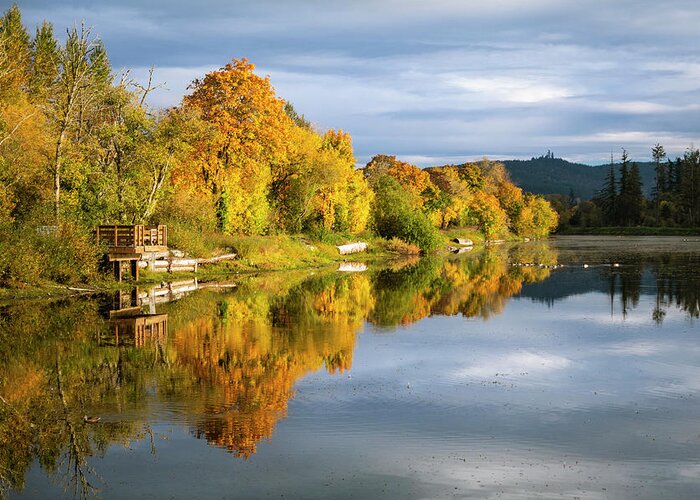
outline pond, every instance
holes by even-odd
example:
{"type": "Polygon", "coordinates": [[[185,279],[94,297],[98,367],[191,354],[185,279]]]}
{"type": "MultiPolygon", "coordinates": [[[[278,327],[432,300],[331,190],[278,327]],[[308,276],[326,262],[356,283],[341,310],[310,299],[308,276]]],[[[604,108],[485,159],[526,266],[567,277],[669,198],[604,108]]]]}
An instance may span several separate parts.
{"type": "Polygon", "coordinates": [[[548,241],[477,249],[465,254],[391,262],[383,266],[343,266],[352,273],[334,269],[234,277],[226,283],[182,282],[110,297],[91,297],[16,304],[0,308],[0,489],[11,498],[94,496],[105,498],[296,498],[575,497],[694,498],[700,491],[700,240],[696,238],[613,238],[563,237],[548,241]]]}

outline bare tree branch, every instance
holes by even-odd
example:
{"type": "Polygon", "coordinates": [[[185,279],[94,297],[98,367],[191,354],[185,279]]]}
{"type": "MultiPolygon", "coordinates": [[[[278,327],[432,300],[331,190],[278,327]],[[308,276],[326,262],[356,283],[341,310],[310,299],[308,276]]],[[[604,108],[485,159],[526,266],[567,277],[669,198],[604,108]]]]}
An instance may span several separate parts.
{"type": "Polygon", "coordinates": [[[14,134],[20,127],[24,122],[33,116],[38,112],[36,110],[24,116],[7,135],[1,140],[0,141],[0,146],[14,134]]]}

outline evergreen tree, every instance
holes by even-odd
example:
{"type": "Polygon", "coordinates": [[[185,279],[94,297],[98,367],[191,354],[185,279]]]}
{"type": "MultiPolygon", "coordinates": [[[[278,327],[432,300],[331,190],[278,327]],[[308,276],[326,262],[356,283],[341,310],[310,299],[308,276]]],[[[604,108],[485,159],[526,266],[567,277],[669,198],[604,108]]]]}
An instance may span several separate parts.
{"type": "Polygon", "coordinates": [[[642,189],[642,182],[638,164],[633,162],[628,175],[627,185],[628,215],[627,224],[637,225],[641,222],[645,201],[642,189]]]}
{"type": "Polygon", "coordinates": [[[16,4],[9,8],[0,20],[0,99],[20,92],[27,82],[29,67],[31,59],[30,37],[22,23],[21,12],[16,4]]]}
{"type": "Polygon", "coordinates": [[[652,199],[654,207],[657,224],[660,218],[660,207],[661,201],[667,191],[668,181],[668,177],[667,164],[662,162],[666,155],[665,151],[663,146],[657,143],[652,149],[652,157],[655,163],[655,184],[652,193],[652,199]]]}
{"type": "Polygon", "coordinates": [[[610,167],[604,185],[599,194],[603,213],[603,222],[607,225],[614,225],[617,220],[617,197],[617,184],[613,159],[612,154],[611,153],[610,167]]]}
{"type": "Polygon", "coordinates": [[[672,190],[675,195],[678,196],[680,195],[680,191],[682,175],[682,162],[681,158],[677,158],[673,164],[673,173],[671,181],[672,190]]]}
{"type": "Polygon", "coordinates": [[[284,110],[288,117],[299,127],[308,130],[312,130],[313,128],[312,124],[307,120],[303,114],[299,115],[291,102],[286,102],[284,106],[284,110]]]}
{"type": "Polygon", "coordinates": [[[696,226],[700,225],[700,150],[691,148],[686,151],[680,163],[680,173],[678,195],[679,193],[679,203],[683,212],[683,222],[687,225],[696,226]]]}
{"type": "Polygon", "coordinates": [[[59,73],[60,53],[58,43],[54,36],[53,27],[49,22],[44,22],[41,27],[37,28],[35,37],[32,43],[33,57],[29,86],[29,90],[32,96],[41,98],[45,98],[51,95],[54,89],[59,73]]]}
{"type": "Polygon", "coordinates": [[[620,225],[627,225],[630,217],[630,206],[631,202],[630,198],[629,181],[629,170],[630,166],[629,157],[626,150],[623,147],[622,152],[620,166],[620,177],[618,203],[618,218],[617,223],[620,225]]]}
{"type": "Polygon", "coordinates": [[[570,188],[569,194],[568,201],[569,208],[573,208],[577,203],[577,200],[573,188],[570,188]]]}

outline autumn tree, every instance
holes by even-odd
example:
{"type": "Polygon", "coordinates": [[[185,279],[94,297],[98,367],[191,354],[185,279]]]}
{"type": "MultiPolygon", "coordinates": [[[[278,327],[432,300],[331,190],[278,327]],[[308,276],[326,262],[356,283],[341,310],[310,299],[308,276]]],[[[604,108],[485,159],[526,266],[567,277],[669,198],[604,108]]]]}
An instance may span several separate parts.
{"type": "Polygon", "coordinates": [[[513,224],[516,234],[523,237],[533,237],[538,238],[545,237],[558,226],[559,216],[550,203],[542,197],[534,195],[525,195],[523,206],[517,218],[513,224]]]}
{"type": "Polygon", "coordinates": [[[505,236],[508,229],[508,218],[506,213],[501,206],[497,197],[494,195],[482,190],[474,191],[474,195],[469,202],[466,213],[466,224],[475,225],[482,231],[487,240],[497,239],[505,236]]]}
{"type": "Polygon", "coordinates": [[[21,14],[17,6],[13,5],[0,20],[0,211],[4,214],[3,219],[7,220],[14,219],[17,214],[29,212],[43,197],[43,185],[45,180],[40,171],[45,161],[46,132],[44,115],[39,107],[29,99],[26,90],[29,86],[32,61],[32,44],[29,36],[21,21],[21,14]]]}
{"type": "Polygon", "coordinates": [[[22,86],[26,85],[28,79],[31,60],[31,46],[30,37],[23,24],[19,7],[14,3],[5,13],[0,22],[0,97],[5,99],[11,94],[16,94],[22,90],[22,86]]]}
{"type": "Polygon", "coordinates": [[[398,160],[395,156],[379,155],[375,155],[366,166],[364,170],[365,174],[368,178],[377,177],[383,175],[388,175],[394,178],[404,187],[411,198],[412,203],[417,209],[422,209],[426,201],[430,189],[434,187],[431,183],[430,176],[426,171],[412,164],[398,160]]]}
{"type": "Polygon", "coordinates": [[[276,218],[280,227],[292,233],[319,228],[326,230],[356,233],[365,229],[369,214],[369,207],[373,194],[361,172],[354,170],[354,159],[350,135],[340,130],[329,130],[322,136],[310,128],[294,126],[291,130],[287,154],[287,162],[274,167],[270,192],[270,201],[276,212],[276,218]]]}
{"type": "Polygon", "coordinates": [[[472,196],[472,191],[469,186],[460,175],[458,167],[453,166],[435,167],[428,170],[431,182],[436,187],[427,194],[426,208],[434,224],[444,229],[452,225],[459,225],[462,221],[463,214],[468,206],[472,196]]]}
{"type": "Polygon", "coordinates": [[[31,67],[31,73],[29,83],[29,91],[33,98],[44,102],[50,97],[54,90],[59,75],[60,53],[60,49],[57,41],[54,36],[53,25],[45,21],[41,26],[37,28],[35,36],[32,42],[33,57],[31,67]]]}
{"type": "Polygon", "coordinates": [[[268,78],[261,78],[254,73],[254,65],[244,59],[233,61],[222,68],[207,74],[202,80],[196,80],[191,84],[192,93],[183,99],[185,109],[197,108],[203,119],[215,125],[219,132],[213,144],[199,144],[199,162],[205,182],[217,198],[219,226],[223,231],[259,234],[265,232],[269,225],[270,207],[268,196],[274,166],[284,162],[291,121],[284,110],[284,102],[276,96],[268,78]]]}
{"type": "Polygon", "coordinates": [[[369,208],[373,199],[373,194],[366,179],[361,172],[354,170],[355,158],[353,153],[352,140],[349,134],[341,130],[328,130],[322,137],[321,150],[330,156],[332,167],[322,174],[336,180],[319,193],[320,211],[322,218],[322,224],[326,229],[354,233],[358,233],[365,229],[369,216],[369,208]]]}

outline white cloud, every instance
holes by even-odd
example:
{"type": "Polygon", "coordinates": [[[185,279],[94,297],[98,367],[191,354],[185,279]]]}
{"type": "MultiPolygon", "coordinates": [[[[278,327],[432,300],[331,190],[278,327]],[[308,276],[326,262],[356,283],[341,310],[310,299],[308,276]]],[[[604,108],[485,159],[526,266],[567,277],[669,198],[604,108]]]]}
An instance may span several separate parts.
{"type": "Polygon", "coordinates": [[[676,347],[663,344],[657,342],[643,341],[629,341],[622,343],[615,344],[605,347],[603,351],[610,354],[624,356],[632,356],[647,357],[660,354],[660,353],[677,350],[676,347]]]}
{"type": "Polygon", "coordinates": [[[545,374],[566,369],[572,364],[571,359],[553,354],[526,352],[518,352],[496,357],[488,357],[460,370],[456,374],[456,378],[479,378],[492,377],[497,375],[506,376],[535,375],[545,374]]]}
{"type": "Polygon", "coordinates": [[[675,133],[664,131],[653,132],[643,131],[609,131],[592,134],[568,137],[569,141],[577,143],[602,143],[611,144],[619,146],[640,145],[652,145],[658,143],[663,144],[667,150],[671,149],[676,151],[684,149],[699,141],[700,136],[700,132],[693,136],[683,133],[675,133]]]}
{"type": "Polygon", "coordinates": [[[619,102],[614,102],[600,103],[600,106],[607,110],[612,111],[633,114],[650,114],[664,112],[674,112],[685,110],[676,106],[671,106],[653,102],[643,101],[623,101],[619,102]]]}
{"type": "Polygon", "coordinates": [[[564,87],[550,84],[532,79],[528,79],[509,77],[470,78],[466,77],[448,77],[447,82],[450,85],[466,91],[480,94],[479,98],[490,101],[532,104],[575,96],[573,90],[564,87]]]}

